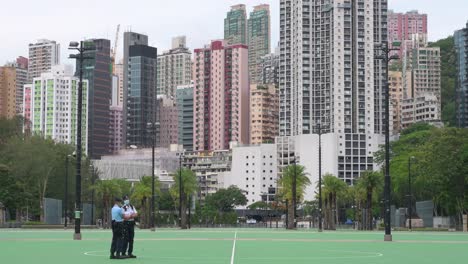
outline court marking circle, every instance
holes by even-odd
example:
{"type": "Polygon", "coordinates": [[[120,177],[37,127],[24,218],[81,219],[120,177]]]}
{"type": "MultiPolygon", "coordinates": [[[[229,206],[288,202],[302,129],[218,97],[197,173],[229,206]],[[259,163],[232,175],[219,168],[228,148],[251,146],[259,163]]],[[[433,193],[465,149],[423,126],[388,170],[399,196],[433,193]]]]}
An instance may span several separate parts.
{"type": "Polygon", "coordinates": [[[93,256],[102,257],[106,257],[106,256],[108,257],[110,253],[105,255],[97,254],[95,253],[106,252],[106,250],[102,250],[100,251],[92,251],[84,252],[83,254],[87,256],[93,256]]]}

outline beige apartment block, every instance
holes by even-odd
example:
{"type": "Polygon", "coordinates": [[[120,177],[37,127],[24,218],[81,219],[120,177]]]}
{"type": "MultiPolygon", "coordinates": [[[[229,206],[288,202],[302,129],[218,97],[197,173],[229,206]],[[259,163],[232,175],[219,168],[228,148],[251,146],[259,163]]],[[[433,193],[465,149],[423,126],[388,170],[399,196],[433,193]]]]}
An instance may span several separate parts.
{"type": "Polygon", "coordinates": [[[251,111],[250,118],[250,131],[251,136],[250,141],[252,145],[259,145],[263,143],[273,143],[276,136],[278,136],[279,122],[279,96],[276,88],[274,84],[263,85],[257,84],[252,84],[250,87],[250,107],[251,111]]]}
{"type": "Polygon", "coordinates": [[[14,117],[16,113],[16,69],[13,67],[0,67],[0,118],[5,118],[10,119],[14,117]]]}

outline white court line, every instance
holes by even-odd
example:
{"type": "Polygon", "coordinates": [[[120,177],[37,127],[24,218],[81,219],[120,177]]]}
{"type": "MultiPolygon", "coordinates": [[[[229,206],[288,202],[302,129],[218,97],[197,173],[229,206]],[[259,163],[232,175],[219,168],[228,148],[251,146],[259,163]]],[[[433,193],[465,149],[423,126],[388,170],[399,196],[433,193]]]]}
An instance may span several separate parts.
{"type": "Polygon", "coordinates": [[[232,252],[230,264],[234,264],[234,260],[235,252],[237,237],[237,232],[236,230],[233,242],[232,252]]]}

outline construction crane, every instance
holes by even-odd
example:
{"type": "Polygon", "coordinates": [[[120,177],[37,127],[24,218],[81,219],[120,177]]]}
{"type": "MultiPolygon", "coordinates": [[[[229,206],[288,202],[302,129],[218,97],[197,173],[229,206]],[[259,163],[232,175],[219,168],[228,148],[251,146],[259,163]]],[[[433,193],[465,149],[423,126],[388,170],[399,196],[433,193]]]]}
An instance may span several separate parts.
{"type": "Polygon", "coordinates": [[[111,51],[111,57],[112,69],[112,73],[115,74],[115,66],[116,56],[118,45],[119,38],[120,24],[118,24],[117,27],[116,31],[115,40],[113,44],[114,45],[111,51]]]}

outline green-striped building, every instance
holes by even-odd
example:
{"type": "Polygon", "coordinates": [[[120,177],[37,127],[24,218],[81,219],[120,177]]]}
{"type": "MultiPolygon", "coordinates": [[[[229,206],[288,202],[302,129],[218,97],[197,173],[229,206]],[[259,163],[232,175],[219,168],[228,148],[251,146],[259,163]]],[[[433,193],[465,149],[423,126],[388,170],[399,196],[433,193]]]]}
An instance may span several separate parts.
{"type": "MultiPolygon", "coordinates": [[[[41,76],[33,79],[33,85],[25,85],[24,96],[24,114],[25,118],[29,119],[32,133],[40,135],[50,138],[58,142],[72,144],[76,144],[76,139],[78,96],[78,89],[79,79],[73,76],[72,66],[57,65],[59,66],[53,66],[51,72],[41,74],[41,76]]],[[[87,153],[87,148],[88,134],[87,130],[88,122],[88,81],[84,79],[83,83],[82,118],[82,141],[84,153],[87,153]]]]}

